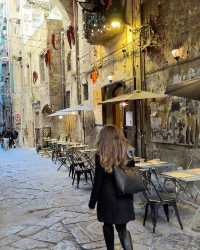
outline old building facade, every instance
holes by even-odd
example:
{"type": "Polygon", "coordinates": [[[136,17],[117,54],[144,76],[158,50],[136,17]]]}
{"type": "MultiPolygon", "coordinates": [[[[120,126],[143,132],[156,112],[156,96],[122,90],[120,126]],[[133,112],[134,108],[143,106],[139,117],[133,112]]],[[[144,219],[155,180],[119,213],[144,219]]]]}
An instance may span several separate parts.
{"type": "Polygon", "coordinates": [[[7,1],[2,0],[1,2],[0,0],[0,21],[1,19],[0,28],[0,132],[1,132],[7,127],[11,127],[12,125],[12,114],[11,91],[10,80],[9,71],[9,67],[8,46],[8,36],[7,15],[7,1]]]}
{"type": "MultiPolygon", "coordinates": [[[[150,158],[156,157],[186,165],[190,162],[190,152],[195,155],[198,151],[199,139],[199,112],[200,108],[198,102],[183,98],[169,97],[156,100],[123,102],[111,104],[98,104],[108,99],[138,90],[146,90],[158,93],[164,93],[167,86],[199,78],[199,32],[197,18],[199,14],[199,4],[198,0],[174,1],[141,0],[109,1],[104,6],[102,1],[92,1],[88,4],[79,4],[75,1],[52,0],[49,9],[43,12],[45,17],[39,26],[29,37],[26,41],[20,44],[21,49],[15,48],[19,53],[13,57],[13,76],[16,88],[13,97],[14,103],[15,125],[21,132],[21,143],[28,146],[33,146],[41,143],[44,136],[61,137],[70,137],[75,140],[82,140],[84,127],[87,143],[94,144],[99,130],[103,125],[111,123],[123,128],[131,144],[136,146],[138,153],[150,158]],[[94,110],[88,112],[80,112],[62,117],[48,117],[49,114],[65,108],[77,106],[79,104],[91,104],[94,110]],[[60,16],[53,19],[47,18],[55,6],[60,16]]],[[[42,13],[41,6],[37,5],[33,8],[39,8],[42,13]]],[[[25,18],[21,15],[21,19],[25,18]]]]}

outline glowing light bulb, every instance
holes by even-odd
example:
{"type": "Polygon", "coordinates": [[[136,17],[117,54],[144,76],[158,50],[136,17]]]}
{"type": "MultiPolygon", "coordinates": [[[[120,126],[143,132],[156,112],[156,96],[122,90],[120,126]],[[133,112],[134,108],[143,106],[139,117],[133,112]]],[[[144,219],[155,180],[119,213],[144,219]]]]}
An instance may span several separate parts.
{"type": "Polygon", "coordinates": [[[113,20],[112,22],[111,20],[111,27],[114,29],[119,29],[121,26],[121,22],[117,20],[113,20]]]}
{"type": "Polygon", "coordinates": [[[108,78],[109,81],[112,81],[113,77],[112,75],[109,75],[108,78]]]}
{"type": "Polygon", "coordinates": [[[123,107],[125,107],[129,104],[127,102],[123,102],[119,104],[123,107]]]}

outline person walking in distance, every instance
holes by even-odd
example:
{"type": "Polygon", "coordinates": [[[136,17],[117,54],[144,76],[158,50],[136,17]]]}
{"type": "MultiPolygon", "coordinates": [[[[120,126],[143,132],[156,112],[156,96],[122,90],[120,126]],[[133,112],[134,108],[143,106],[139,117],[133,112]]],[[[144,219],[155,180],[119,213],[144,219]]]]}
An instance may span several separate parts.
{"type": "Polygon", "coordinates": [[[13,132],[13,141],[14,149],[16,146],[16,144],[18,136],[18,133],[15,129],[13,132]]]}
{"type": "Polygon", "coordinates": [[[5,150],[8,150],[9,148],[9,143],[10,139],[8,138],[10,138],[10,134],[9,129],[4,132],[3,141],[3,146],[5,150]]]}
{"type": "Polygon", "coordinates": [[[103,232],[107,250],[114,250],[114,224],[118,233],[121,244],[124,250],[133,250],[131,235],[126,226],[128,222],[135,219],[135,216],[133,202],[133,195],[128,194],[123,196],[118,196],[113,171],[113,167],[127,167],[128,159],[127,151],[129,146],[123,134],[115,126],[109,125],[103,128],[100,133],[97,145],[97,153],[95,157],[95,162],[96,166],[95,171],[94,183],[90,198],[89,205],[89,209],[94,209],[97,202],[97,217],[99,221],[104,223],[103,228],[103,232]]]}

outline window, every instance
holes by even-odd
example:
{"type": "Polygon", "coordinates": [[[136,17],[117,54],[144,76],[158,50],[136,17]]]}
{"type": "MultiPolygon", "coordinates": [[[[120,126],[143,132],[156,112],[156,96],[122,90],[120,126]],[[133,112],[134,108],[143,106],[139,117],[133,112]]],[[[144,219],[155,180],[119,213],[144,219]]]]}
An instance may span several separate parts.
{"type": "Polygon", "coordinates": [[[42,57],[41,55],[39,61],[40,59],[40,77],[41,81],[45,81],[45,63],[43,55],[42,57]]]}
{"type": "Polygon", "coordinates": [[[83,96],[84,100],[88,100],[89,96],[88,86],[88,82],[87,82],[83,84],[83,96]]]}
{"type": "Polygon", "coordinates": [[[70,107],[70,91],[66,91],[65,102],[65,107],[68,108],[70,107]]]}
{"type": "Polygon", "coordinates": [[[69,52],[67,56],[67,71],[71,71],[71,52],[69,52]]]}

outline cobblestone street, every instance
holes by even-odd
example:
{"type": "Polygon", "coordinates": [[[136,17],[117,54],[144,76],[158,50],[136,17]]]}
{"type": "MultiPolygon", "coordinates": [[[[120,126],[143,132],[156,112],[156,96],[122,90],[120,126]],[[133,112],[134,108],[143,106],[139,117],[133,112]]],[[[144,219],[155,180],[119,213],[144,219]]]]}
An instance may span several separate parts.
{"type": "MultiPolygon", "coordinates": [[[[40,250],[44,249],[61,250],[90,249],[105,249],[101,228],[101,224],[97,222],[95,211],[89,211],[87,206],[91,187],[82,183],[79,190],[74,188],[71,184],[71,179],[67,177],[68,173],[64,169],[58,172],[55,165],[48,159],[42,158],[32,150],[15,149],[5,152],[0,150],[0,250],[7,250],[22,249],[20,250],[36,249],[40,250]]],[[[152,227],[149,220],[145,228],[142,225],[143,214],[144,210],[136,198],[136,221],[129,224],[134,243],[134,250],[170,250],[174,249],[181,250],[196,250],[200,249],[200,235],[191,231],[188,226],[194,212],[191,208],[181,205],[180,211],[185,231],[181,231],[175,217],[172,214],[170,223],[166,222],[164,217],[161,213],[156,230],[156,234],[152,234],[152,227]]],[[[116,235],[116,249],[121,249],[119,245],[119,241],[116,235]]]]}

